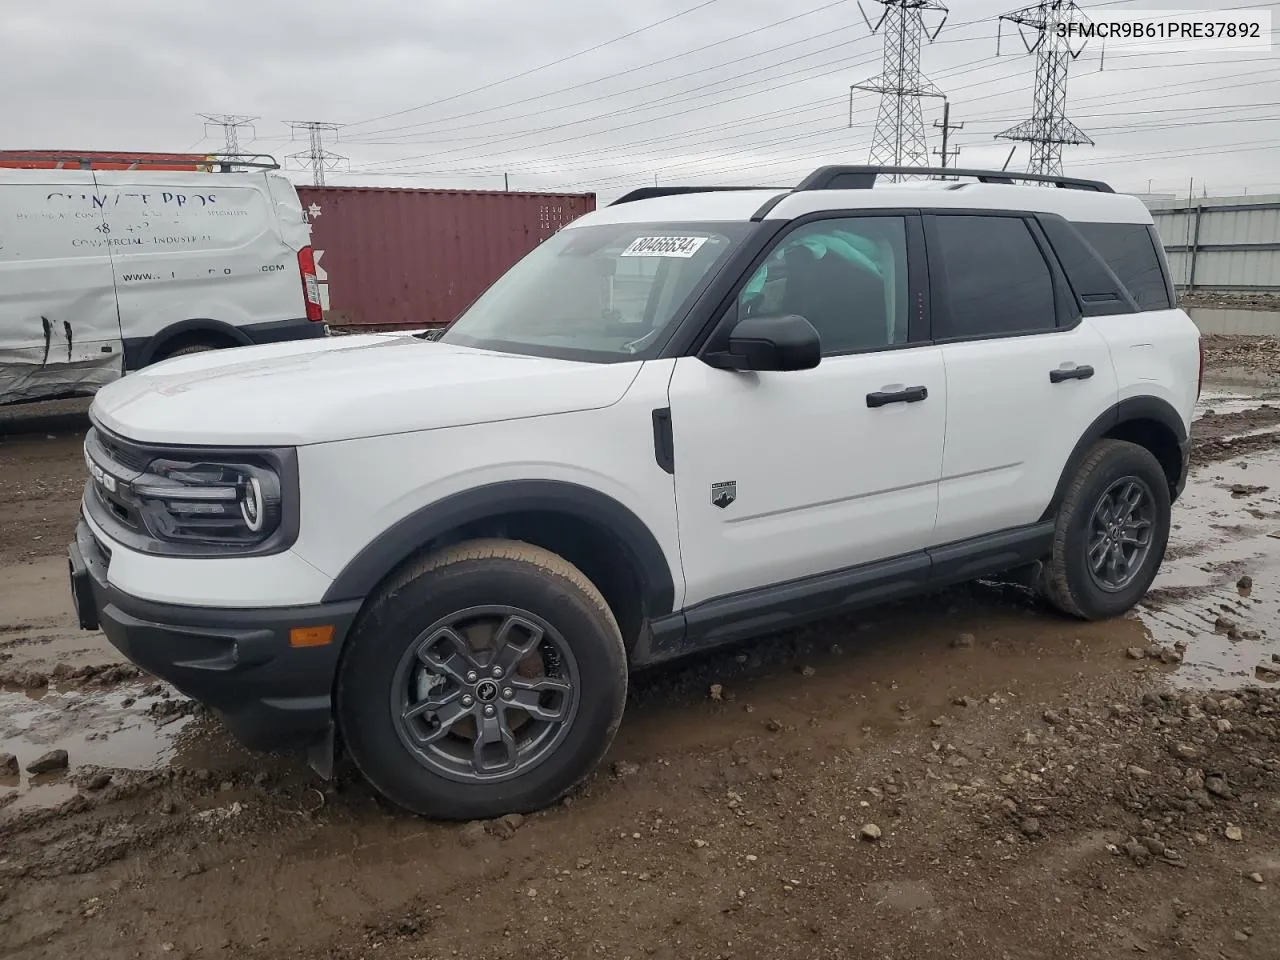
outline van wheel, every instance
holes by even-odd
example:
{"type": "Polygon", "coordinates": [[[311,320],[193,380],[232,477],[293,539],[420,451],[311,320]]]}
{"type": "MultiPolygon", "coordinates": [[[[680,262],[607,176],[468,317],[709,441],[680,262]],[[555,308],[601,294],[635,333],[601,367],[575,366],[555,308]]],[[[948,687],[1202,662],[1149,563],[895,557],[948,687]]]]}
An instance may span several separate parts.
{"type": "Polygon", "coordinates": [[[1117,440],[1103,440],[1092,449],[1077,473],[1058,512],[1052,554],[1043,571],[1042,592],[1055,607],[1070,615],[1089,620],[1112,618],[1130,609],[1148,590],[1162,561],[1170,532],[1171,505],[1169,484],[1162,468],[1152,453],[1137,444],[1117,440]]]}
{"type": "Polygon", "coordinates": [[[187,344],[179,347],[164,351],[152,362],[158,362],[175,357],[193,354],[220,349],[219,345],[207,342],[196,342],[187,344]]]}
{"type": "Polygon", "coordinates": [[[389,800],[415,813],[446,819],[477,819],[540,809],[562,797],[594,769],[613,740],[623,712],[627,688],[627,660],[619,628],[601,593],[576,567],[544,548],[507,540],[476,540],[450,547],[408,568],[371,599],[348,641],[337,679],[336,712],[344,743],[364,777],[389,800]]]}

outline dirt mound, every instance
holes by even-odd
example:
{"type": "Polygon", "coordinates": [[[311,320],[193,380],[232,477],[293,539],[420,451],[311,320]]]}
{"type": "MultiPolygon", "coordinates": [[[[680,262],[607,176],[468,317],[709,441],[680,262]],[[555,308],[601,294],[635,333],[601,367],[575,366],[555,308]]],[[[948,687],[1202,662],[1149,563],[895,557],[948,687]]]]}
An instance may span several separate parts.
{"type": "Polygon", "coordinates": [[[1203,335],[1206,369],[1221,373],[1244,370],[1252,373],[1267,374],[1280,374],[1280,338],[1271,336],[1217,335],[1203,335]]]}

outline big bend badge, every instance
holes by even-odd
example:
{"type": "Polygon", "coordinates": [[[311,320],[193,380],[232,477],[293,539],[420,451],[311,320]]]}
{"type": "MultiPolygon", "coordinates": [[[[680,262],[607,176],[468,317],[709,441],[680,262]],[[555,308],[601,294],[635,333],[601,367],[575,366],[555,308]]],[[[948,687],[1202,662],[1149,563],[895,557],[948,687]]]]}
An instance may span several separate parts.
{"type": "Polygon", "coordinates": [[[727,508],[736,500],[737,492],[736,481],[713,483],[711,487],[711,503],[715,506],[722,509],[727,508]]]}

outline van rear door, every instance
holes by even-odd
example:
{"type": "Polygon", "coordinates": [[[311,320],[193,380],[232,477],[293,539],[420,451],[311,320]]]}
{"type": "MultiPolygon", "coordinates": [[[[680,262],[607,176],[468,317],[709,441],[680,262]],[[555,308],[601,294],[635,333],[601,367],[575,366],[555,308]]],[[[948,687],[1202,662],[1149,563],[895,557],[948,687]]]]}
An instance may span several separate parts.
{"type": "Polygon", "coordinates": [[[110,257],[112,235],[103,216],[104,199],[92,171],[28,170],[0,169],[0,403],[89,393],[122,375],[122,346],[110,257]]]}

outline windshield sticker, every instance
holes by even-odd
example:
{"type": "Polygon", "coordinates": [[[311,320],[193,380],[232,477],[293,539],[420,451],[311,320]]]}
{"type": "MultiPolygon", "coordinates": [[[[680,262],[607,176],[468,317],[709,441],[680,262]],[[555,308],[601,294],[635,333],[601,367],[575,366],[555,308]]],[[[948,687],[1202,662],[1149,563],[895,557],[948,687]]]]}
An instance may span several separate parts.
{"type": "Polygon", "coordinates": [[[692,258],[709,237],[652,236],[636,238],[619,256],[623,257],[665,257],[692,258]]]}

